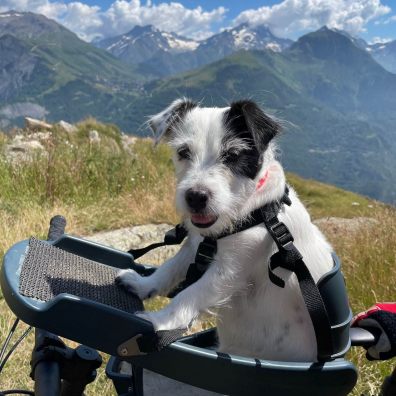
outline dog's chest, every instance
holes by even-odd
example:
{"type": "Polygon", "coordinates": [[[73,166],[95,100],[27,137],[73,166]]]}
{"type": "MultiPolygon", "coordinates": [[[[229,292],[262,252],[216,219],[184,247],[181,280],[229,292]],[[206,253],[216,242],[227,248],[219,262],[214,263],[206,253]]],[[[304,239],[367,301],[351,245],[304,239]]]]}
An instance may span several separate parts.
{"type": "MultiPolygon", "coordinates": [[[[231,296],[227,303],[221,306],[218,311],[218,331],[221,350],[252,357],[278,360],[287,359],[292,360],[311,359],[315,357],[316,351],[315,337],[311,321],[299,289],[298,283],[293,275],[282,270],[278,273],[288,280],[285,288],[281,288],[271,283],[268,277],[267,264],[272,252],[271,241],[264,237],[255,244],[251,244],[244,254],[240,254],[242,262],[239,273],[235,276],[235,282],[239,283],[238,291],[231,296]]],[[[254,236],[250,236],[249,240],[253,241],[254,236]]]]}
{"type": "Polygon", "coordinates": [[[257,278],[244,292],[233,295],[227,305],[218,310],[218,329],[220,348],[237,354],[261,358],[279,360],[287,359],[291,360],[312,359],[316,356],[315,338],[310,318],[303,301],[295,290],[277,289],[272,285],[260,285],[257,278]]]}

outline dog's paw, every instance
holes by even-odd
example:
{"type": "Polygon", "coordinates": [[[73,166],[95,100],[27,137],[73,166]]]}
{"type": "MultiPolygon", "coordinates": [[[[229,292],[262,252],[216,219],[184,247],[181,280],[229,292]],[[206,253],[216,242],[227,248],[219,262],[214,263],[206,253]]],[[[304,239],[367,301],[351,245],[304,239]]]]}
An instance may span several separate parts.
{"type": "Polygon", "coordinates": [[[155,331],[164,330],[172,330],[180,328],[185,328],[189,327],[190,321],[183,317],[183,315],[178,315],[166,308],[155,312],[140,312],[136,314],[137,316],[150,322],[151,322],[155,330],[155,331]]]}
{"type": "Polygon", "coordinates": [[[172,326],[172,322],[171,318],[167,318],[161,311],[156,311],[158,312],[140,312],[136,314],[137,316],[150,322],[151,322],[155,331],[164,330],[171,330],[175,327],[172,326]]]}
{"type": "Polygon", "coordinates": [[[124,288],[129,292],[138,296],[142,300],[153,297],[157,294],[157,290],[154,288],[150,279],[140,276],[138,273],[131,269],[125,270],[120,270],[117,275],[115,279],[115,283],[120,286],[124,288]]]}
{"type": "Polygon", "coordinates": [[[151,312],[136,312],[135,315],[147,321],[151,322],[155,331],[162,330],[161,328],[160,330],[160,324],[156,319],[155,313],[151,312]]]}

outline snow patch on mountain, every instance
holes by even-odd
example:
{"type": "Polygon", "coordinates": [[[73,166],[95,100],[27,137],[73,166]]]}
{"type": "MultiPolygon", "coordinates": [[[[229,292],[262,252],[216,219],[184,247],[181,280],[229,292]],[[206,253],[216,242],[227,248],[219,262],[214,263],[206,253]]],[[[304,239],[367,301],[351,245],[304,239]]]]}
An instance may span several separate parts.
{"type": "Polygon", "coordinates": [[[232,30],[231,32],[234,37],[234,43],[237,49],[250,49],[254,44],[254,42],[256,38],[256,32],[250,31],[246,28],[242,28],[241,30],[232,30]]]}
{"type": "Polygon", "coordinates": [[[2,13],[1,15],[0,13],[0,18],[18,17],[24,16],[22,14],[14,13],[2,13]]]}
{"type": "Polygon", "coordinates": [[[146,26],[135,26],[132,30],[125,34],[93,43],[101,48],[103,48],[110,52],[115,56],[133,63],[139,63],[151,58],[159,52],[164,52],[172,54],[176,54],[193,51],[198,47],[199,43],[194,40],[180,36],[174,33],[168,32],[162,32],[151,25],[146,26]]]}
{"type": "Polygon", "coordinates": [[[199,42],[196,41],[191,39],[184,38],[173,33],[163,32],[162,31],[162,36],[166,39],[170,48],[173,52],[186,52],[195,50],[199,45],[199,42]]]}
{"type": "Polygon", "coordinates": [[[280,52],[282,51],[282,47],[277,43],[273,42],[268,43],[265,47],[265,48],[274,52],[280,52]]]}

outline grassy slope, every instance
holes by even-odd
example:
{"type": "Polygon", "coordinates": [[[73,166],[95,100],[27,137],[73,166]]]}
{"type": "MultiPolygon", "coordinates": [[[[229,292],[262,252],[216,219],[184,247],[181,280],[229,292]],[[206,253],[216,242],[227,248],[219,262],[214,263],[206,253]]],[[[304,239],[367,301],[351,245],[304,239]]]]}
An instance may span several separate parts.
{"type": "MultiPolygon", "coordinates": [[[[79,132],[69,138],[69,144],[65,144],[66,135],[58,130],[56,139],[47,145],[51,156],[38,159],[32,164],[14,168],[6,164],[0,156],[0,255],[15,242],[31,235],[45,237],[49,220],[54,213],[63,213],[68,218],[68,232],[78,234],[88,234],[96,231],[152,222],[177,222],[177,215],[173,208],[174,179],[169,150],[164,145],[154,149],[150,140],[139,140],[134,147],[132,156],[122,150],[117,129],[100,125],[91,120],[80,125],[79,132]],[[97,129],[102,137],[102,145],[98,147],[88,143],[87,136],[90,129],[97,129]]],[[[378,225],[373,228],[368,225],[359,233],[342,230],[326,230],[328,236],[342,260],[352,307],[355,312],[371,305],[374,301],[391,300],[396,294],[395,278],[396,214],[394,210],[352,193],[327,185],[288,174],[288,178],[308,207],[314,219],[332,216],[353,218],[360,216],[371,217],[378,220],[378,225]]],[[[361,351],[352,351],[351,355],[359,368],[361,379],[353,395],[375,395],[381,379],[392,367],[392,363],[367,363],[361,351]]],[[[29,347],[33,338],[29,338],[26,349],[20,348],[5,370],[0,381],[0,389],[14,387],[33,387],[28,377],[29,347]]],[[[97,381],[89,387],[89,395],[111,395],[111,386],[101,369],[97,381]]],[[[0,343],[2,343],[13,319],[3,299],[0,299],[0,343]]],[[[6,138],[0,134],[0,152],[6,138]]]]}
{"type": "Polygon", "coordinates": [[[124,109],[137,95],[137,91],[143,80],[143,76],[133,70],[133,67],[126,65],[107,52],[97,48],[81,40],[73,33],[51,21],[43,17],[27,14],[21,21],[20,30],[12,31],[13,38],[19,46],[24,47],[25,52],[36,58],[37,64],[31,76],[19,88],[15,89],[10,100],[12,103],[30,101],[44,106],[48,110],[47,118],[51,120],[66,119],[71,122],[75,122],[90,115],[96,116],[108,122],[117,120],[122,127],[127,126],[123,119],[123,112],[119,109],[124,109]],[[32,36],[24,33],[22,29],[41,22],[44,26],[42,34],[32,36]]]}

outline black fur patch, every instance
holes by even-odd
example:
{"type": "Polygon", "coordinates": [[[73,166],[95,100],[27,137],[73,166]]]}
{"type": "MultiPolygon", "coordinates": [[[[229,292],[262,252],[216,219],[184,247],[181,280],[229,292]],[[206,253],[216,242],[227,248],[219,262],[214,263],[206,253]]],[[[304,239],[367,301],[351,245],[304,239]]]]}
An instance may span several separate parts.
{"type": "Polygon", "coordinates": [[[166,138],[170,138],[169,137],[173,128],[184,118],[188,111],[190,111],[196,107],[198,107],[196,103],[190,100],[186,100],[172,108],[170,115],[166,115],[167,119],[167,127],[165,131],[163,136],[166,138]]]}
{"type": "Polygon", "coordinates": [[[254,179],[261,165],[262,161],[261,154],[257,150],[253,144],[249,150],[244,149],[240,151],[236,154],[225,151],[221,154],[220,160],[234,173],[238,175],[245,176],[254,179]]]}
{"type": "Polygon", "coordinates": [[[224,146],[227,146],[226,140],[235,139],[239,139],[248,144],[248,149],[246,148],[235,153],[229,152],[223,152],[221,158],[224,164],[228,166],[233,172],[253,179],[256,175],[262,163],[262,155],[271,140],[277,135],[280,130],[280,126],[263,112],[254,102],[247,100],[244,100],[232,103],[230,109],[225,112],[224,121],[229,132],[225,137],[224,146]]]}

